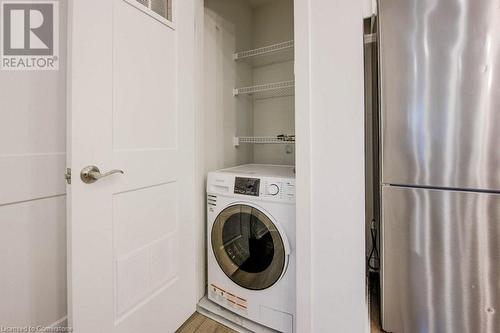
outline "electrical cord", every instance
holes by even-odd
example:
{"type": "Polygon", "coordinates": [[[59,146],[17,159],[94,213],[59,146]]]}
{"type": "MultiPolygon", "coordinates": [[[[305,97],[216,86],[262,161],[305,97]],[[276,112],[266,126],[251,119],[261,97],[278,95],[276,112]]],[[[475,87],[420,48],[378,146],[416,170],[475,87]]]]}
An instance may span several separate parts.
{"type": "Polygon", "coordinates": [[[372,244],[372,248],[368,257],[367,264],[369,268],[370,269],[377,272],[380,268],[380,257],[378,248],[377,243],[377,234],[376,221],[374,218],[371,222],[370,232],[371,236],[372,244]]]}

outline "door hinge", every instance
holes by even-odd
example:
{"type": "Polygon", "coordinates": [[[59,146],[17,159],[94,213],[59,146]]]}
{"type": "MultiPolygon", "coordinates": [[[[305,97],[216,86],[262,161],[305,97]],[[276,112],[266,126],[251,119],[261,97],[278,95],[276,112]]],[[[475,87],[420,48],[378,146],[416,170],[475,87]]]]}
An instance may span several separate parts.
{"type": "Polygon", "coordinates": [[[68,185],[72,184],[71,183],[71,168],[66,168],[65,175],[65,179],[68,185]]]}

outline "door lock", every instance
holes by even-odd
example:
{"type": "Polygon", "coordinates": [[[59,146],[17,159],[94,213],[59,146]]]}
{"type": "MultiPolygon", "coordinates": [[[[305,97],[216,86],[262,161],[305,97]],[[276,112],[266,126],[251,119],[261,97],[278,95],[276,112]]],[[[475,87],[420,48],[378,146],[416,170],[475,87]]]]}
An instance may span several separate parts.
{"type": "Polygon", "coordinates": [[[95,166],[88,166],[84,168],[83,168],[80,174],[80,177],[83,182],[87,184],[91,184],[96,182],[98,180],[111,175],[116,174],[124,174],[124,171],[116,169],[110,171],[103,174],[101,174],[99,169],[95,166]]]}

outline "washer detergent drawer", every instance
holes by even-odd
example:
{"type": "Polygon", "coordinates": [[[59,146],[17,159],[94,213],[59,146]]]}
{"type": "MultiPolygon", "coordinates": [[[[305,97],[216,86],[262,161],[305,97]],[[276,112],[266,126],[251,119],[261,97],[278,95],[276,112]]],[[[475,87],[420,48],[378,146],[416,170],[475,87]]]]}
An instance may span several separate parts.
{"type": "Polygon", "coordinates": [[[283,312],[264,306],[260,306],[260,322],[264,325],[284,333],[293,333],[293,315],[283,312]]]}

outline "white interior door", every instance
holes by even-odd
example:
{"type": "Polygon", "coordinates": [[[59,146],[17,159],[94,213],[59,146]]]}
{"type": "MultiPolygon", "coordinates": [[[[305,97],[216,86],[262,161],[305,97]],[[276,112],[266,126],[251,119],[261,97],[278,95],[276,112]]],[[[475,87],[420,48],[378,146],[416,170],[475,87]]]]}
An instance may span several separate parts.
{"type": "MultiPolygon", "coordinates": [[[[193,0],[174,0],[172,25],[142,5],[147,0],[71,0],[69,9],[70,33],[69,100],[69,165],[72,169],[72,184],[68,186],[69,202],[68,254],[69,262],[69,323],[76,333],[147,332],[173,332],[195,309],[194,213],[192,207],[194,179],[194,82],[193,78],[194,10],[193,0]],[[115,169],[122,169],[125,174],[113,174],[88,185],[80,179],[80,170],[91,165],[97,166],[102,173],[115,169]]],[[[157,5],[161,0],[150,0],[157,5]]]]}

